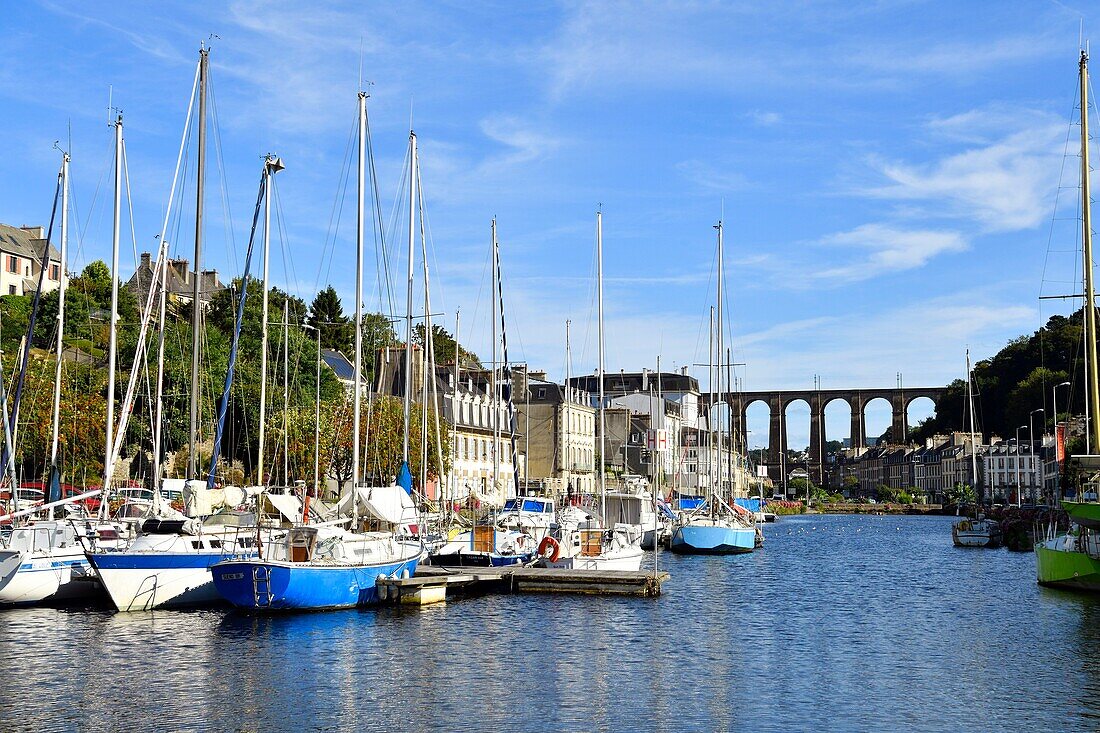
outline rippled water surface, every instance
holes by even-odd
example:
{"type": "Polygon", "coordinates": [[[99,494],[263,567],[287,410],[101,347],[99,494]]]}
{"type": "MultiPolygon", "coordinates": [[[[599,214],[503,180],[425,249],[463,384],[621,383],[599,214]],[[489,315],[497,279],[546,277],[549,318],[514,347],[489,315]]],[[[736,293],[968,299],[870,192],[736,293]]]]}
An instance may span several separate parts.
{"type": "Polygon", "coordinates": [[[783,518],[766,528],[766,548],[745,557],[660,557],[672,576],[659,599],[515,595],[472,598],[421,609],[398,608],[255,618],[223,610],[120,615],[97,609],[24,609],[0,612],[0,730],[464,730],[1086,730],[1100,728],[1100,598],[1038,588],[1034,581],[1034,557],[1024,553],[954,549],[950,540],[950,517],[816,516],[783,518]]]}

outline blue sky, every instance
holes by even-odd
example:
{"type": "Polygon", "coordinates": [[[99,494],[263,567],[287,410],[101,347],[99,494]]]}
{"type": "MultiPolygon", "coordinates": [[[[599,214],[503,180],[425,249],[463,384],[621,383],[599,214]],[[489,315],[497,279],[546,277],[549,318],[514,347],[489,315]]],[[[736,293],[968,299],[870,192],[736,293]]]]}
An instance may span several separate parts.
{"type": "MultiPolygon", "coordinates": [[[[200,42],[209,37],[222,159],[208,178],[207,262],[227,276],[239,269],[263,153],[278,152],[288,167],[279,177],[279,213],[285,232],[273,254],[272,282],[308,299],[329,282],[351,307],[354,219],[349,199],[332,225],[344,171],[360,76],[371,82],[369,106],[385,218],[397,195],[411,114],[418,135],[432,244],[433,307],[452,330],[455,308],[462,307],[464,340],[483,353],[489,341],[488,220],[498,216],[512,357],[562,376],[566,319],[572,319],[574,373],[595,368],[594,211],[603,206],[609,370],[688,365],[707,360],[707,307],[713,302],[714,222],[724,215],[731,337],[746,389],[810,388],[817,373],[825,387],[892,386],[899,371],[907,384],[935,385],[962,376],[965,346],[981,359],[1066,306],[1036,300],[1040,290],[1065,293],[1075,274],[1073,222],[1052,222],[1055,197],[1064,185],[1058,218],[1075,216],[1076,158],[1063,157],[1074,111],[1078,46],[1084,2],[1062,1],[937,3],[884,0],[856,5],[848,2],[616,4],[478,3],[21,3],[6,6],[6,52],[0,75],[5,155],[0,158],[0,221],[17,225],[46,223],[59,159],[52,143],[72,135],[74,194],[81,237],[73,266],[110,255],[108,93],[124,112],[138,251],[151,249],[159,232],[200,42]]],[[[829,410],[829,438],[847,436],[848,414],[829,410]]],[[[889,412],[880,405],[868,413],[868,433],[886,428],[889,412]]],[[[792,407],[791,444],[805,444],[807,429],[792,407]]],[[[765,410],[750,414],[753,443],[766,434],[765,410]]],[[[124,236],[123,276],[133,269],[134,243],[124,236]]],[[[185,258],[193,246],[182,233],[174,251],[185,258]]]]}

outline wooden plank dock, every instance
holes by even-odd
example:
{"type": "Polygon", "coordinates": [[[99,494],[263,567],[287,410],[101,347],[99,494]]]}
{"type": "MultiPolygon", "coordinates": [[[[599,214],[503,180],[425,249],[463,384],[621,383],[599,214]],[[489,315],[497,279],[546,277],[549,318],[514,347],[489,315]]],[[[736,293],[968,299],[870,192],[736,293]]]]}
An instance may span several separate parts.
{"type": "Polygon", "coordinates": [[[414,605],[425,605],[444,601],[448,596],[494,592],[505,593],[556,593],[653,597],[660,595],[662,583],[669,578],[668,572],[625,571],[570,570],[529,567],[464,567],[448,568],[429,566],[419,566],[414,577],[402,579],[382,579],[378,581],[380,595],[385,595],[387,600],[414,605]]]}

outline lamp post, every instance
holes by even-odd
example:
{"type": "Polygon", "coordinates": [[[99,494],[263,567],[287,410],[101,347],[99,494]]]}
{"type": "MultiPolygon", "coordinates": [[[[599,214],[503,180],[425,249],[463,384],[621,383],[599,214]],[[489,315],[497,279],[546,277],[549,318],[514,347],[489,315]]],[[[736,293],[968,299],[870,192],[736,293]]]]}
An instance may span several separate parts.
{"type": "Polygon", "coordinates": [[[1015,460],[1016,478],[1017,506],[1022,508],[1021,476],[1020,467],[1020,430],[1029,430],[1027,424],[1016,428],[1016,456],[1015,460]]]}
{"type": "MultiPolygon", "coordinates": [[[[1071,382],[1066,381],[1057,385],[1052,388],[1052,401],[1055,443],[1055,450],[1057,474],[1057,486],[1060,498],[1062,481],[1061,476],[1061,461],[1059,457],[1060,443],[1059,445],[1058,426],[1057,394],[1058,388],[1071,386],[1071,382]]],[[[1071,398],[1066,402],[1071,402],[1071,398]]]]}
{"type": "Polygon", "coordinates": [[[1033,504],[1035,500],[1036,466],[1034,444],[1034,437],[1032,416],[1037,413],[1044,413],[1044,421],[1040,423],[1042,437],[1043,424],[1045,421],[1045,408],[1039,408],[1031,411],[1029,415],[1028,432],[1029,438],[1030,474],[1029,485],[1031,498],[1033,504]]]}

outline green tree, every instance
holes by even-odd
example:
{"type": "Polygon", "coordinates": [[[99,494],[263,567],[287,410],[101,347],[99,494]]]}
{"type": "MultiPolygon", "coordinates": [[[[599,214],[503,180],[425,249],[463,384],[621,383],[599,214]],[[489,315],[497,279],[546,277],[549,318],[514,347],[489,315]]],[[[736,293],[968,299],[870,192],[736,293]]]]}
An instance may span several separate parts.
{"type": "MultiPolygon", "coordinates": [[[[482,363],[477,355],[461,346],[448,331],[438,324],[433,324],[432,332],[433,355],[436,364],[455,364],[457,351],[461,362],[460,366],[464,369],[483,369],[482,363]]],[[[425,349],[425,329],[423,323],[414,326],[414,343],[425,349]]]]}
{"type": "Polygon", "coordinates": [[[320,331],[322,348],[340,351],[346,355],[353,350],[354,325],[344,313],[341,301],[334,288],[329,286],[318,293],[310,305],[308,323],[320,331]]]}

